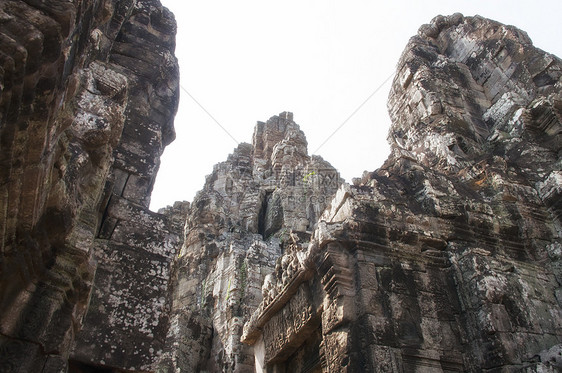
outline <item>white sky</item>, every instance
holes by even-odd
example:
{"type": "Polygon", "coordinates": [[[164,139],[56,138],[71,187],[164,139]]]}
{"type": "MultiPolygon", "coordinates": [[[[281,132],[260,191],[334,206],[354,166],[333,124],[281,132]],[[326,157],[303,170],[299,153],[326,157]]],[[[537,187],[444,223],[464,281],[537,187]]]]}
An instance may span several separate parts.
{"type": "Polygon", "coordinates": [[[399,58],[408,40],[420,26],[439,14],[448,15],[458,11],[469,17],[476,14],[515,26],[527,32],[536,46],[562,57],[562,1],[517,1],[472,0],[468,1],[447,1],[289,0],[282,1],[250,0],[161,0],[175,15],[178,25],[176,55],[179,59],[182,90],[179,109],[175,121],[177,139],[165,149],[152,197],[151,208],[155,210],[178,200],[192,200],[196,192],[203,187],[205,176],[211,173],[213,165],[226,159],[237,145],[186,93],[185,88],[238,142],[251,142],[254,125],[284,111],[293,111],[295,120],[307,136],[310,154],[318,154],[335,166],[347,181],[362,174],[364,170],[374,171],[388,156],[389,149],[386,140],[389,123],[386,105],[390,80],[325,144],[321,145],[394,71],[399,58]]]}

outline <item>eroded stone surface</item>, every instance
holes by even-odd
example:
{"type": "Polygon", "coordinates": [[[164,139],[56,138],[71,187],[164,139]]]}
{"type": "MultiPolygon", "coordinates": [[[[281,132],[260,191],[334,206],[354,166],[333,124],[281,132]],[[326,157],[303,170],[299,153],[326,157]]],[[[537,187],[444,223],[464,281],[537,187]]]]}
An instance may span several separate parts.
{"type": "MultiPolygon", "coordinates": [[[[270,369],[305,371],[312,366],[327,372],[496,371],[555,372],[559,364],[556,352],[560,349],[562,318],[560,303],[560,180],[562,60],[533,47],[525,32],[482,18],[457,15],[435,18],[430,25],[421,26],[418,36],[413,37],[402,55],[390,94],[388,106],[393,123],[389,133],[393,153],[379,170],[366,174],[352,186],[344,185],[321,217],[308,248],[298,253],[288,252],[280,260],[290,262],[295,255],[303,265],[293,276],[294,280],[270,301],[266,297],[245,327],[243,341],[256,346],[258,366],[270,369]],[[302,297],[303,287],[313,288],[315,296],[302,297]],[[317,358],[310,363],[311,350],[317,358]]],[[[290,273],[286,269],[264,284],[264,293],[290,273]]]]}
{"type": "Polygon", "coordinates": [[[181,244],[181,227],[166,216],[150,213],[147,208],[151,189],[163,148],[173,139],[173,121],[178,99],[178,68],[173,52],[175,41],[175,22],[172,15],[156,1],[145,0],[83,1],[7,1],[0,2],[0,224],[1,239],[0,302],[0,372],[62,372],[67,370],[70,357],[73,372],[87,364],[134,370],[147,368],[155,358],[167,330],[167,272],[176,247],[181,244]],[[140,332],[145,338],[142,348],[129,342],[140,332]],[[144,284],[151,290],[139,293],[144,284]]]}
{"type": "MultiPolygon", "coordinates": [[[[278,260],[283,251],[298,249],[308,241],[318,218],[342,181],[334,168],[318,156],[308,156],[305,136],[294,121],[291,113],[286,112],[271,118],[266,123],[258,122],[255,128],[252,144],[240,144],[225,162],[217,164],[207,179],[203,190],[198,193],[190,207],[185,228],[185,242],[175,263],[173,286],[172,327],[168,334],[166,353],[158,369],[169,372],[206,370],[216,372],[254,372],[254,358],[252,348],[239,342],[243,326],[262,299],[262,282],[274,272],[294,273],[299,263],[278,260]]],[[[287,284],[282,281],[274,286],[280,289],[287,284]]]]}
{"type": "Polygon", "coordinates": [[[307,153],[306,138],[287,111],[256,126],[252,144],[241,144],[226,161],[217,165],[192,204],[178,203],[155,214],[147,208],[161,152],[174,137],[172,124],[178,97],[178,68],[173,56],[175,25],[172,15],[155,0],[48,2],[8,0],[0,3],[0,372],[180,371],[393,372],[553,372],[559,370],[562,333],[562,198],[561,135],[562,131],[561,60],[533,47],[525,32],[480,17],[438,16],[411,39],[399,63],[387,105],[393,122],[389,132],[392,154],[382,167],[346,185],[329,163],[307,153]]]}

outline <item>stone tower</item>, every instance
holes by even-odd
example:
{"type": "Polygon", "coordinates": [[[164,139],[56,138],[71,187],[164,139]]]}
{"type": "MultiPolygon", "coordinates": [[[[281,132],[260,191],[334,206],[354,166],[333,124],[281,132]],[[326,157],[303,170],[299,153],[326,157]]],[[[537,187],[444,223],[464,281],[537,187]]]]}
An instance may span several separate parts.
{"type": "Polygon", "coordinates": [[[187,215],[184,243],[175,262],[175,270],[173,274],[171,327],[168,334],[166,351],[160,367],[162,371],[175,372],[177,368],[187,371],[253,372],[254,349],[240,342],[243,326],[262,299],[262,284],[272,278],[272,273],[293,273],[298,267],[298,263],[280,259],[282,252],[302,250],[309,241],[317,220],[342,182],[337,171],[319,156],[308,156],[306,138],[293,119],[292,113],[284,112],[256,125],[252,144],[240,144],[225,162],[217,164],[207,179],[204,187],[196,196],[187,215]]]}
{"type": "Polygon", "coordinates": [[[321,217],[305,251],[284,253],[281,261],[301,263],[296,271],[277,273],[264,289],[274,289],[272,296],[265,298],[244,327],[243,342],[254,346],[257,371],[262,372],[516,372],[554,372],[562,366],[561,232],[562,60],[533,47],[525,32],[479,17],[456,15],[436,18],[411,39],[400,60],[388,102],[392,123],[389,136],[393,152],[381,168],[365,175],[354,186],[343,185],[321,217]]]}

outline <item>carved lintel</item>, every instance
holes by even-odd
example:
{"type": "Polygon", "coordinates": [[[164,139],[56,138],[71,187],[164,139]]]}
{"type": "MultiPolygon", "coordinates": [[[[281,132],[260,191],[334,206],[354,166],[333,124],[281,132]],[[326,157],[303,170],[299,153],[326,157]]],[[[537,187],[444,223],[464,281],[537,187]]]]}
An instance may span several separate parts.
{"type": "Polygon", "coordinates": [[[308,283],[302,283],[297,290],[283,308],[276,313],[263,327],[263,339],[265,343],[265,360],[267,364],[283,361],[295,351],[320,324],[320,320],[319,313],[314,304],[312,291],[308,283]]]}

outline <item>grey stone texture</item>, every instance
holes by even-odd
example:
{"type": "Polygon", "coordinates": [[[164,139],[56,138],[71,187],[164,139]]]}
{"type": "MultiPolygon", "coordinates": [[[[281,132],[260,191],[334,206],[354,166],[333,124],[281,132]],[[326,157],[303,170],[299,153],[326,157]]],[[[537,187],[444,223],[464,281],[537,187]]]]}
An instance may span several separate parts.
{"type": "Polygon", "coordinates": [[[178,224],[173,211],[166,215],[151,213],[147,208],[162,149],[174,138],[173,120],[178,104],[178,65],[174,56],[176,24],[172,14],[156,0],[21,1],[7,0],[0,2],[0,345],[0,372],[79,372],[97,368],[149,371],[168,329],[168,305],[167,288],[170,263],[182,239],[182,224],[178,224]]]}
{"type": "Polygon", "coordinates": [[[293,119],[292,113],[284,112],[256,125],[252,144],[240,144],[225,162],[217,164],[207,178],[203,189],[196,195],[187,215],[184,244],[174,264],[171,325],[166,343],[166,348],[158,372],[191,371],[254,372],[254,357],[252,348],[240,342],[243,326],[262,299],[262,283],[275,271],[290,270],[288,264],[280,260],[281,253],[308,242],[318,218],[343,180],[331,165],[317,156],[308,156],[305,136],[293,119]]]}
{"type": "Polygon", "coordinates": [[[481,17],[438,16],[411,39],[400,59],[389,97],[391,155],[382,167],[346,185],[328,161],[308,154],[306,138],[288,111],[256,124],[252,144],[240,144],[226,161],[216,165],[192,203],[178,202],[156,213],[147,209],[162,149],[174,139],[173,119],[178,105],[178,67],[174,54],[176,25],[172,14],[156,0],[4,1],[0,2],[0,372],[8,372],[344,372],[554,372],[562,370],[562,156],[562,60],[534,47],[525,32],[481,17]]]}
{"type": "Polygon", "coordinates": [[[286,251],[280,262],[297,262],[297,270],[274,272],[274,278],[263,285],[264,299],[245,326],[242,340],[255,347],[257,371],[280,372],[553,372],[559,370],[562,316],[560,293],[560,187],[562,115],[562,60],[534,47],[525,32],[481,17],[467,17],[457,14],[446,17],[440,16],[420,28],[418,35],[412,38],[400,59],[389,97],[391,155],[380,169],[365,174],[352,185],[343,185],[320,218],[308,247],[302,251],[286,251]]]}

